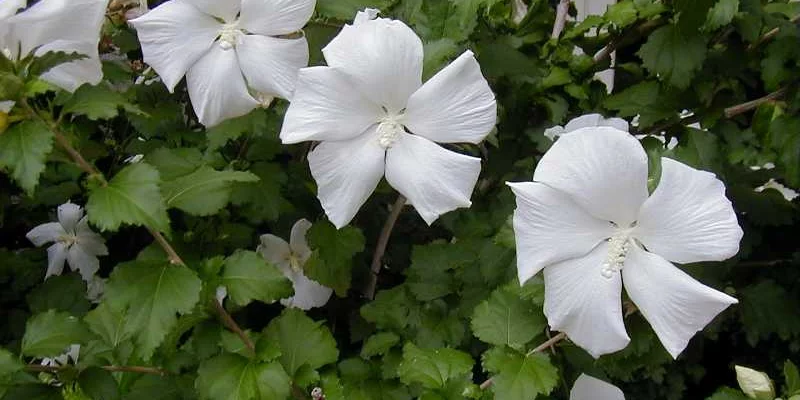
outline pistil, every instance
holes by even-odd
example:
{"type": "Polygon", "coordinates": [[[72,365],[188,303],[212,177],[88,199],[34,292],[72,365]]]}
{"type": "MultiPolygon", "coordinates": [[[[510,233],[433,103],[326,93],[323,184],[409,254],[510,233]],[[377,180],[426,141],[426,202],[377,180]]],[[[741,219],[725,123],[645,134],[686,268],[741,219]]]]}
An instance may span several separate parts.
{"type": "Polygon", "coordinates": [[[400,137],[405,131],[404,127],[400,121],[403,115],[398,116],[388,116],[382,119],[377,129],[379,140],[379,144],[385,149],[390,148],[400,137]]]}
{"type": "Polygon", "coordinates": [[[612,278],[614,274],[618,272],[622,269],[630,247],[630,232],[627,230],[618,230],[609,240],[609,246],[606,259],[602,265],[601,274],[604,277],[608,279],[612,278]]]}

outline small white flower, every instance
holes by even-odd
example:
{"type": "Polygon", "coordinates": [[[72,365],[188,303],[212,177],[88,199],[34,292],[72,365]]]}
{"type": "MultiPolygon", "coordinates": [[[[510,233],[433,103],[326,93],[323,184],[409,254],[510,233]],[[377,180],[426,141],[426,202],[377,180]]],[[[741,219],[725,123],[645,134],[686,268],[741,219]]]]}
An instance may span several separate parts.
{"type": "Polygon", "coordinates": [[[104,292],[107,279],[100,277],[94,274],[87,283],[87,299],[94,303],[99,303],[104,292]]]}
{"type": "Polygon", "coordinates": [[[107,255],[108,251],[102,237],[92,231],[88,224],[88,219],[79,205],[67,203],[58,207],[58,222],[45,223],[36,227],[27,233],[26,237],[38,248],[46,243],[55,243],[47,249],[48,255],[48,266],[45,278],[62,273],[65,260],[72,270],[78,270],[85,282],[90,282],[99,268],[99,261],[97,256],[107,255]]]}
{"type": "Polygon", "coordinates": [[[773,178],[772,178],[764,184],[754,189],[757,192],[763,192],[764,190],[771,189],[778,191],[787,201],[792,201],[799,196],[798,192],[793,189],[786,186],[777,181],[773,178]]]}
{"type": "Polygon", "coordinates": [[[582,373],[575,382],[570,394],[570,400],[625,400],[624,393],[618,387],[598,379],[582,373]]]}
{"type": "Polygon", "coordinates": [[[227,290],[226,286],[218,286],[216,289],[215,293],[215,297],[216,301],[220,304],[223,304],[224,299],[227,297],[227,290]]]}
{"type": "Polygon", "coordinates": [[[298,31],[310,20],[316,0],[173,0],[164,3],[140,17],[129,22],[137,29],[145,61],[156,70],[169,90],[173,90],[182,77],[186,76],[189,95],[196,114],[203,125],[213,126],[227,119],[247,114],[259,105],[259,97],[278,97],[289,99],[292,94],[298,69],[308,64],[308,45],[305,37],[291,39],[284,36],[298,31]]]}
{"type": "Polygon", "coordinates": [[[545,130],[544,135],[551,140],[555,140],[556,137],[576,130],[581,128],[603,126],[613,127],[626,132],[629,130],[629,125],[626,120],[619,118],[606,118],[599,114],[593,113],[595,114],[588,114],[577,117],[571,120],[564,126],[554,126],[545,130]]]}
{"type": "Polygon", "coordinates": [[[98,48],[100,33],[104,20],[108,0],[41,0],[18,14],[14,14],[26,5],[26,0],[7,0],[0,3],[0,49],[11,59],[23,58],[31,53],[38,56],[53,51],[76,52],[89,57],[56,66],[41,76],[43,80],[69,91],[73,91],[84,83],[97,84],[102,80],[102,71],[98,48]]]}
{"type": "Polygon", "coordinates": [[[737,377],[737,381],[741,389],[748,397],[763,400],[771,400],[775,398],[775,391],[773,383],[766,373],[749,368],[737,365],[735,365],[735,370],[737,377]]]}
{"type": "Polygon", "coordinates": [[[309,155],[310,170],[318,185],[318,196],[329,219],[339,228],[348,224],[385,175],[389,184],[405,196],[429,225],[442,214],[471,204],[470,197],[480,172],[482,160],[444,149],[435,143],[481,142],[496,123],[496,101],[471,51],[467,51],[425,83],[422,83],[423,46],[419,37],[401,21],[374,17],[374,9],[359,13],[352,25],[347,25],[322,51],[329,66],[306,68],[299,71],[296,92],[285,118],[280,136],[283,142],[322,141],[309,155]]]}
{"type": "Polygon", "coordinates": [[[306,310],[316,307],[324,306],[332,295],[332,289],[324,286],[306,277],[303,271],[303,267],[312,254],[306,239],[306,234],[312,225],[307,219],[301,219],[294,224],[291,230],[289,243],[277,236],[270,234],[260,236],[260,244],[257,249],[264,257],[268,261],[276,265],[286,277],[292,281],[295,293],[293,297],[280,300],[282,304],[288,307],[294,307],[306,310]]]}
{"type": "Polygon", "coordinates": [[[66,352],[58,356],[51,358],[43,358],[39,365],[54,367],[58,367],[66,365],[70,363],[70,360],[73,364],[77,364],[80,352],[80,344],[72,344],[67,350],[66,352]]]}
{"type": "Polygon", "coordinates": [[[668,352],[675,358],[683,351],[690,338],[737,299],[703,285],[672,264],[724,260],[736,254],[743,234],[722,182],[710,173],[697,170],[677,161],[663,157],[660,183],[651,196],[648,192],[648,158],[640,143],[626,132],[610,127],[581,128],[561,136],[536,166],[533,182],[509,183],[516,196],[517,204],[513,219],[517,245],[519,282],[523,283],[543,269],[545,284],[545,314],[552,329],[566,332],[570,339],[595,357],[620,350],[630,341],[624,326],[621,296],[623,281],[628,295],[651,325],[668,352]]]}

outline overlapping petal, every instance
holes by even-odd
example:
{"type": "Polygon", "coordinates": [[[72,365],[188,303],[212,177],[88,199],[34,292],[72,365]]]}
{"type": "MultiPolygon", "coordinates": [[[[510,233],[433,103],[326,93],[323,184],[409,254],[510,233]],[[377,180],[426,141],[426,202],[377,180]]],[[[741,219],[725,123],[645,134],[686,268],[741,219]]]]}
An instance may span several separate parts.
{"type": "Polygon", "coordinates": [[[322,50],[328,65],[344,72],[356,82],[356,88],[375,102],[384,107],[391,113],[396,114],[406,108],[409,97],[421,86],[423,58],[423,46],[419,37],[406,25],[401,21],[380,18],[351,25],[346,25],[339,34],[322,50]]]}
{"type": "Polygon", "coordinates": [[[291,251],[288,243],[281,238],[272,234],[265,234],[260,236],[260,244],[257,250],[266,260],[280,268],[285,274],[290,268],[288,261],[291,251]]]}
{"type": "Polygon", "coordinates": [[[192,66],[211,49],[219,31],[223,27],[221,23],[184,0],[172,0],[157,7],[143,16],[130,21],[136,29],[141,44],[145,62],[152,66],[162,79],[167,88],[171,91],[192,66]]]}
{"type": "Polygon", "coordinates": [[[308,310],[312,308],[324,306],[330,298],[333,292],[331,288],[326,287],[308,278],[301,272],[293,272],[287,277],[292,281],[295,295],[289,298],[280,300],[282,304],[288,307],[296,307],[304,310],[308,310]]]}
{"type": "Polygon", "coordinates": [[[305,37],[297,39],[285,39],[254,35],[246,35],[237,47],[236,52],[241,70],[245,77],[249,86],[258,92],[287,99],[291,98],[297,77],[298,70],[308,65],[308,44],[305,37]]]}
{"type": "Polygon", "coordinates": [[[302,68],[298,73],[298,77],[294,96],[285,116],[280,136],[282,142],[288,144],[311,140],[349,140],[361,135],[371,126],[377,123],[382,114],[380,106],[363,96],[358,91],[354,90],[352,81],[336,69],[327,67],[302,68]]]}
{"type": "Polygon", "coordinates": [[[67,232],[74,234],[78,223],[83,217],[84,213],[81,207],[72,203],[66,203],[59,206],[57,209],[58,218],[59,222],[67,232]]]}
{"type": "Polygon", "coordinates": [[[7,22],[11,25],[12,34],[19,42],[22,55],[28,54],[37,47],[59,40],[92,43],[96,46],[100,39],[100,29],[104,20],[108,0],[41,0],[24,11],[10,18],[7,22]]]}
{"type": "Polygon", "coordinates": [[[83,249],[83,250],[92,255],[98,256],[103,255],[108,255],[108,250],[102,237],[96,233],[92,231],[88,224],[88,217],[83,217],[78,223],[76,229],[76,241],[83,249]]]}
{"type": "Polygon", "coordinates": [[[675,359],[682,352],[693,335],[702,329],[717,315],[732,304],[738,303],[736,299],[702,284],[658,255],[643,250],[636,246],[632,246],[627,258],[622,274],[627,293],[653,328],[665,348],[675,359]]]}
{"type": "Polygon", "coordinates": [[[78,270],[84,281],[89,282],[99,269],[99,261],[96,256],[88,252],[79,244],[73,244],[67,251],[67,261],[70,267],[73,271],[78,270]]]}
{"type": "Polygon", "coordinates": [[[562,135],[540,161],[534,174],[534,181],[541,182],[568,194],[580,205],[596,217],[617,223],[620,227],[627,227],[637,219],[638,210],[648,197],[647,183],[648,171],[647,156],[640,143],[632,136],[627,133],[611,127],[584,128],[562,135]]]}
{"type": "Polygon", "coordinates": [[[35,52],[35,55],[40,56],[52,51],[63,51],[69,53],[76,52],[89,57],[61,64],[53,68],[41,75],[42,79],[52,84],[71,92],[74,92],[77,88],[85,83],[93,85],[99,84],[103,77],[102,66],[98,52],[97,43],[66,41],[62,40],[58,40],[39,47],[35,52]]]}
{"type": "Polygon", "coordinates": [[[57,242],[47,248],[48,258],[48,265],[45,277],[45,279],[54,275],[59,275],[63,272],[64,262],[66,261],[68,252],[68,246],[62,242],[57,242]]]}
{"type": "Polygon", "coordinates": [[[592,114],[586,114],[575,118],[571,120],[563,127],[566,132],[571,132],[582,128],[603,126],[612,127],[625,132],[629,132],[629,125],[626,120],[619,118],[606,118],[599,114],[594,113],[592,114]]]}
{"type": "Polygon", "coordinates": [[[481,165],[481,159],[449,151],[420,136],[409,134],[402,134],[394,145],[387,150],[386,161],[386,179],[394,188],[404,195],[426,222],[430,225],[442,214],[458,208],[471,206],[470,197],[479,176],[481,165]]]}
{"type": "Polygon", "coordinates": [[[258,105],[258,101],[249,93],[244,77],[239,67],[236,51],[230,50],[225,50],[219,46],[213,46],[208,53],[195,63],[186,74],[188,91],[194,109],[201,123],[209,128],[225,120],[244,115],[250,112],[258,105]]]}
{"type": "Polygon", "coordinates": [[[614,229],[610,223],[596,218],[587,213],[568,196],[541,183],[533,182],[508,183],[516,196],[517,207],[513,216],[513,222],[516,240],[518,277],[521,284],[525,282],[546,266],[571,258],[580,257],[587,254],[602,241],[613,235],[614,229]]]}
{"type": "Polygon", "coordinates": [[[611,384],[585,374],[581,374],[575,382],[570,394],[570,400],[625,400],[624,393],[617,387],[611,384]]]}
{"type": "Polygon", "coordinates": [[[601,273],[601,266],[605,259],[609,248],[608,243],[602,243],[586,256],[580,258],[567,260],[544,268],[545,292],[544,312],[552,329],[565,332],[572,341],[596,358],[602,355],[615,352],[624,348],[630,341],[624,326],[621,302],[622,279],[618,273],[606,278],[601,273]]]}
{"type": "Polygon", "coordinates": [[[42,224],[34,228],[26,234],[26,238],[30,240],[35,246],[39,247],[49,242],[53,242],[57,241],[59,237],[65,236],[67,234],[61,224],[56,222],[51,222],[42,224]]]}
{"type": "Polygon", "coordinates": [[[292,252],[297,255],[302,263],[305,263],[311,255],[311,250],[308,245],[306,237],[307,232],[312,226],[311,222],[305,219],[299,219],[292,227],[290,234],[290,240],[289,244],[292,252]]]}
{"type": "Polygon", "coordinates": [[[0,2],[0,20],[7,18],[15,14],[20,9],[26,6],[27,0],[4,0],[0,2]]]}
{"type": "Polygon", "coordinates": [[[441,143],[465,142],[478,143],[488,135],[496,123],[496,101],[488,83],[481,73],[480,68],[471,51],[466,51],[449,65],[437,73],[409,98],[405,115],[404,123],[413,133],[441,143]]]}
{"type": "Polygon", "coordinates": [[[274,36],[285,35],[299,31],[308,21],[312,16],[315,6],[316,0],[242,0],[242,7],[240,19],[240,25],[250,32],[262,35],[274,36]]]}
{"type": "Polygon", "coordinates": [[[319,144],[308,156],[311,172],[318,186],[318,197],[330,221],[339,229],[350,222],[361,206],[375,189],[384,173],[386,162],[386,151],[379,144],[376,136],[375,127],[363,135],[346,141],[325,141],[319,144]]]}
{"type": "Polygon", "coordinates": [[[738,223],[736,215],[731,203],[726,197],[724,184],[711,173],[697,170],[677,161],[667,158],[662,158],[662,170],[660,182],[656,189],[643,205],[641,209],[635,235],[648,250],[674,262],[683,263],[706,261],[720,261],[734,256],[738,251],[743,232],[738,223]]]}
{"type": "Polygon", "coordinates": [[[183,0],[194,6],[201,11],[207,14],[225,21],[230,22],[234,21],[241,8],[242,4],[242,0],[183,0]]]}

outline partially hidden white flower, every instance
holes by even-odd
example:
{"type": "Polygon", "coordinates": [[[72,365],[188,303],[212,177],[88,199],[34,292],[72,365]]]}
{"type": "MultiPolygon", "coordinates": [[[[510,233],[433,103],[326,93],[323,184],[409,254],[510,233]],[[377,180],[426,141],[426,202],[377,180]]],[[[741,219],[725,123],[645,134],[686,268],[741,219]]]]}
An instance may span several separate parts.
{"type": "Polygon", "coordinates": [[[6,101],[0,101],[0,112],[8,114],[13,108],[15,104],[15,101],[8,100],[6,101]]]}
{"type": "Polygon", "coordinates": [[[772,189],[778,191],[786,200],[791,202],[799,195],[797,191],[780,183],[773,178],[770,178],[767,182],[753,190],[757,192],[762,192],[768,189],[772,189]]]}
{"type": "Polygon", "coordinates": [[[564,126],[554,126],[545,130],[543,135],[551,140],[555,140],[556,137],[576,130],[581,128],[603,126],[613,127],[626,132],[629,130],[629,125],[626,120],[619,118],[606,118],[599,114],[594,113],[580,116],[571,120],[564,126]]]}
{"type": "Polygon", "coordinates": [[[552,329],[565,332],[571,340],[595,357],[620,350],[630,342],[624,325],[621,298],[623,281],[628,295],[651,325],[668,352],[675,358],[681,353],[693,335],[704,328],[715,316],[737,300],[728,295],[705,286],[672,264],[724,260],[736,254],[743,234],[730,201],[725,197],[725,185],[711,173],[698,170],[663,156],[660,182],[652,194],[647,193],[648,158],[641,144],[626,132],[610,127],[583,128],[561,136],[543,157],[536,168],[532,182],[508,183],[516,196],[517,207],[513,217],[518,256],[518,279],[522,284],[543,269],[545,284],[544,312],[552,329]]]}
{"type": "Polygon", "coordinates": [[[348,224],[385,175],[387,182],[406,197],[429,225],[442,214],[471,204],[470,197],[481,169],[481,160],[445,149],[435,143],[479,143],[489,134],[496,122],[496,104],[494,96],[472,52],[468,50],[426,82],[422,84],[423,45],[419,37],[401,21],[376,17],[373,9],[358,14],[353,24],[347,26],[322,50],[328,66],[305,68],[299,71],[295,95],[287,111],[280,136],[283,142],[322,141],[309,155],[310,170],[318,185],[318,196],[329,219],[339,228],[348,224]]]}
{"type": "Polygon", "coordinates": [[[72,362],[72,364],[77,364],[80,352],[80,344],[72,344],[67,350],[66,352],[58,356],[51,358],[43,358],[40,363],[40,365],[52,367],[58,367],[66,365],[72,362]]]}
{"type": "Polygon", "coordinates": [[[771,400],[775,398],[775,391],[773,383],[766,373],[738,365],[735,365],[735,369],[737,380],[741,389],[748,397],[761,400],[771,400]]]}
{"type": "Polygon", "coordinates": [[[26,237],[35,245],[39,247],[47,243],[55,243],[47,249],[48,255],[48,266],[45,278],[62,273],[65,260],[73,271],[78,270],[84,281],[90,282],[99,268],[98,256],[107,255],[108,251],[101,236],[92,231],[88,224],[88,219],[79,205],[67,203],[57,207],[58,222],[45,223],[36,227],[27,233],[26,237]]]}
{"type": "Polygon", "coordinates": [[[172,91],[182,77],[186,76],[189,95],[194,109],[201,123],[209,128],[227,119],[247,114],[273,97],[291,98],[298,69],[307,65],[309,55],[307,42],[304,36],[296,39],[285,37],[299,31],[309,20],[314,10],[315,0],[173,0],[162,4],[140,17],[130,21],[136,29],[141,43],[144,60],[158,72],[167,88],[172,91]]]}
{"type": "Polygon", "coordinates": [[[570,394],[570,400],[625,400],[624,393],[618,387],[601,380],[582,373],[575,382],[570,394]]]}
{"type": "Polygon", "coordinates": [[[27,3],[23,0],[6,0],[0,3],[0,48],[7,57],[13,60],[25,57],[32,53],[38,57],[52,51],[75,52],[88,57],[65,63],[52,68],[41,76],[43,80],[68,91],[73,91],[84,83],[97,84],[102,80],[102,70],[98,48],[108,0],[42,0],[19,12],[27,3]]]}
{"type": "Polygon", "coordinates": [[[332,295],[332,289],[322,285],[317,282],[306,277],[303,271],[303,267],[312,254],[306,239],[306,234],[312,225],[307,219],[301,219],[294,224],[291,230],[289,244],[281,238],[271,234],[265,234],[260,237],[260,244],[257,250],[264,256],[266,260],[276,265],[286,277],[292,280],[295,296],[281,300],[281,304],[306,310],[316,307],[324,306],[332,295]]]}
{"type": "Polygon", "coordinates": [[[105,290],[105,286],[107,279],[96,275],[93,275],[87,283],[87,294],[86,298],[93,303],[99,303],[103,294],[105,290]]]}

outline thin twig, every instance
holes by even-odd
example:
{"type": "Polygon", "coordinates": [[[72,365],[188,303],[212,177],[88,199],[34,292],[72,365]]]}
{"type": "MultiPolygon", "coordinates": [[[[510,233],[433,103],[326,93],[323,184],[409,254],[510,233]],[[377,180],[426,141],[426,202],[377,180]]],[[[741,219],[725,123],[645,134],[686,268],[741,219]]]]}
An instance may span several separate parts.
{"type": "MultiPolygon", "coordinates": [[[[747,51],[751,51],[755,49],[761,45],[765,42],[770,40],[776,36],[780,31],[780,27],[776,27],[762,35],[756,42],[751,44],[747,47],[747,51]]],[[[800,19],[800,13],[789,20],[790,23],[797,23],[800,19]]]]}
{"type": "Polygon", "coordinates": [[[756,108],[762,104],[776,99],[781,97],[786,94],[787,90],[786,88],[782,88],[778,90],[758,99],[750,101],[737,105],[725,108],[724,113],[727,119],[737,115],[747,112],[756,108]]]}
{"type": "Polygon", "coordinates": [[[230,330],[237,334],[242,341],[249,350],[254,354],[255,352],[255,346],[251,339],[247,335],[238,325],[233,319],[231,315],[227,312],[220,302],[215,299],[212,302],[215,309],[220,318],[221,322],[230,330]]]}
{"type": "Polygon", "coordinates": [[[380,272],[383,257],[395,224],[406,202],[406,198],[401,194],[392,206],[390,213],[385,222],[377,242],[371,265],[371,272],[367,286],[365,287],[364,294],[366,298],[373,299],[375,294],[377,283],[377,279],[380,272]]]}
{"type": "MultiPolygon", "coordinates": [[[[102,369],[112,372],[130,372],[163,376],[170,374],[170,372],[162,369],[142,366],[116,366],[112,365],[110,366],[101,366],[102,369]]],[[[48,366],[42,365],[30,364],[25,366],[25,370],[33,372],[41,372],[56,373],[66,367],[62,366],[48,366]]]]}
{"type": "Polygon", "coordinates": [[[184,262],[167,240],[163,236],[160,232],[152,228],[147,227],[148,230],[153,237],[166,253],[167,253],[170,263],[174,265],[184,266],[186,265],[184,262]]]}
{"type": "MultiPolygon", "coordinates": [[[[536,353],[540,352],[549,348],[553,346],[567,337],[565,332],[561,332],[544,342],[527,353],[525,357],[529,357],[536,353]]],[[[479,385],[480,389],[484,390],[490,387],[493,383],[493,378],[490,377],[479,385]]]]}
{"type": "Polygon", "coordinates": [[[593,56],[593,62],[596,64],[604,60],[609,57],[611,53],[620,48],[626,43],[634,42],[637,39],[647,34],[651,31],[665,23],[665,19],[653,19],[645,22],[638,26],[627,34],[616,37],[593,56]]]}
{"type": "Polygon", "coordinates": [[[551,34],[551,38],[555,39],[559,38],[564,29],[568,15],[570,0],[560,0],[556,10],[556,16],[552,30],[551,34]]]}

